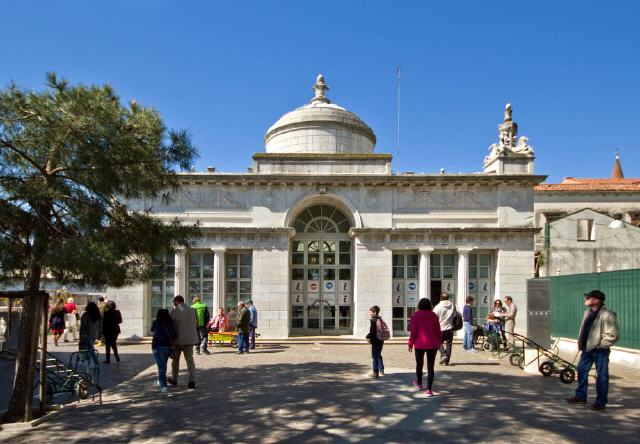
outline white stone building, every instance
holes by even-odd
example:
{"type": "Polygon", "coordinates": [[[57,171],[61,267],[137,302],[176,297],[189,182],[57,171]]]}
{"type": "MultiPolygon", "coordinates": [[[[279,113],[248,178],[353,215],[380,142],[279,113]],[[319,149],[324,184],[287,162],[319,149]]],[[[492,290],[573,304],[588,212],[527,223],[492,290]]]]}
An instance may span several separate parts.
{"type": "Polygon", "coordinates": [[[196,172],[180,174],[180,188],[165,200],[130,203],[133,209],[151,208],[157,217],[201,223],[202,237],[186,251],[153,260],[157,278],[138,286],[107,291],[124,315],[123,335],[145,336],[158,308],[171,306],[173,295],[201,296],[210,307],[234,308],[238,300],[252,299],[259,311],[259,330],[264,339],[311,335],[341,335],[363,337],[368,331],[368,308],[377,304],[396,336],[407,335],[407,321],[415,309],[418,299],[424,297],[437,301],[441,292],[449,292],[461,308],[467,295],[475,295],[476,317],[483,319],[494,299],[511,295],[521,311],[516,330],[526,334],[526,280],[532,276],[534,249],[534,186],[545,178],[533,174],[534,156],[526,138],[516,139],[517,129],[508,104],[504,121],[499,127],[500,141],[492,146],[481,174],[392,174],[392,155],[375,153],[376,135],[358,116],[328,101],[323,76],[318,76],[311,102],[282,116],[265,134],[265,152],[253,155],[253,166],[248,173],[196,172]]]}

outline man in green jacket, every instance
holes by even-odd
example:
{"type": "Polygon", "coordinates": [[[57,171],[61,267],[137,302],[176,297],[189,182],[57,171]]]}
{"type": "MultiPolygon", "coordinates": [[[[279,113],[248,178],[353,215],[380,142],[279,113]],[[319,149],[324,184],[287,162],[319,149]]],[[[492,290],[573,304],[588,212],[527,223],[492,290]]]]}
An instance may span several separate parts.
{"type": "Polygon", "coordinates": [[[619,338],[619,331],[616,313],[608,309],[604,304],[605,294],[598,290],[593,290],[585,295],[585,304],[589,309],[585,312],[578,339],[578,347],[581,353],[580,360],[578,366],[578,386],[573,397],[567,398],[567,402],[573,404],[585,404],[587,399],[587,389],[589,372],[594,362],[596,367],[596,400],[590,407],[594,410],[604,410],[608,399],[608,387],[609,377],[608,368],[610,348],[619,338]]]}
{"type": "Polygon", "coordinates": [[[204,354],[209,355],[208,346],[208,338],[207,325],[210,320],[210,314],[206,305],[201,300],[197,295],[192,301],[193,303],[191,307],[196,311],[197,319],[197,328],[199,339],[199,344],[196,345],[196,354],[201,354],[201,349],[204,354]]]}

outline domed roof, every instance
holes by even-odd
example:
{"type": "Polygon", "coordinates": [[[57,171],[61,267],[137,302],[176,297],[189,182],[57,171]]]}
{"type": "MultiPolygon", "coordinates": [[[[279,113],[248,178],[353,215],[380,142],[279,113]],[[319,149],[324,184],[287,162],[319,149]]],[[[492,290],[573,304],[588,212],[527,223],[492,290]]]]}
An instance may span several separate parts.
{"type": "Polygon", "coordinates": [[[265,136],[266,153],[372,153],[375,147],[376,139],[375,135],[369,126],[364,123],[357,115],[331,102],[324,94],[329,88],[324,81],[324,77],[320,73],[313,87],[315,95],[311,102],[284,115],[268,130],[265,136]]]}

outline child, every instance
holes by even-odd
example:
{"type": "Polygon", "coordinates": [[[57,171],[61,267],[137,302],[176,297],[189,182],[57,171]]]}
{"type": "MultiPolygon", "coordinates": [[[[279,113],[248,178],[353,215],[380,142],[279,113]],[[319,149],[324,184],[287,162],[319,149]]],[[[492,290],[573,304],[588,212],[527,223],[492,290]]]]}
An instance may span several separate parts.
{"type": "Polygon", "coordinates": [[[379,315],[380,307],[375,305],[369,309],[370,321],[370,330],[366,338],[371,344],[372,356],[372,363],[373,365],[372,372],[368,377],[375,378],[379,378],[379,376],[384,376],[384,366],[381,354],[384,342],[384,340],[379,338],[378,334],[378,330],[386,330],[388,332],[386,325],[379,315]]]}

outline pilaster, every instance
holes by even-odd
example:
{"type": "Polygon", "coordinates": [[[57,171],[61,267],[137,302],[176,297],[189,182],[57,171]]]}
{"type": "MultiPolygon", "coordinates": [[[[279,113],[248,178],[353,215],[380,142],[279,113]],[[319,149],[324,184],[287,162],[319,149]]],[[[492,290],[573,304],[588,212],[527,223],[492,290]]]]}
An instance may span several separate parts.
{"type": "Polygon", "coordinates": [[[419,299],[425,298],[430,299],[431,293],[430,259],[430,255],[434,248],[432,247],[419,248],[420,261],[419,264],[419,299]]]}

